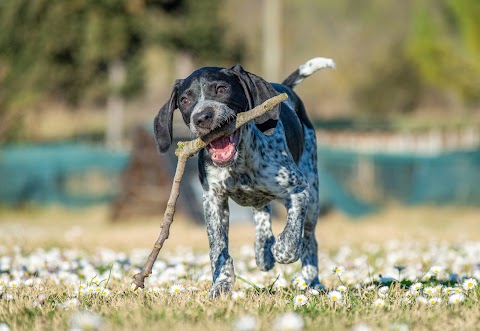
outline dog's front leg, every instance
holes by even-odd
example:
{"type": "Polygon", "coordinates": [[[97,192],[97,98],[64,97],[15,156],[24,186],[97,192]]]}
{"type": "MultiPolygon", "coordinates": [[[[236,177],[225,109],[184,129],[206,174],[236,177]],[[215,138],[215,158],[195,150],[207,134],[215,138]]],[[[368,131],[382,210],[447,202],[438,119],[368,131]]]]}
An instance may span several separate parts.
{"type": "Polygon", "coordinates": [[[235,280],[233,261],[229,254],[228,249],[229,213],[228,200],[228,196],[220,196],[214,192],[210,191],[205,191],[203,197],[203,201],[205,221],[210,245],[210,256],[213,280],[213,286],[210,292],[210,297],[215,297],[223,293],[229,292],[231,290],[235,280]]]}

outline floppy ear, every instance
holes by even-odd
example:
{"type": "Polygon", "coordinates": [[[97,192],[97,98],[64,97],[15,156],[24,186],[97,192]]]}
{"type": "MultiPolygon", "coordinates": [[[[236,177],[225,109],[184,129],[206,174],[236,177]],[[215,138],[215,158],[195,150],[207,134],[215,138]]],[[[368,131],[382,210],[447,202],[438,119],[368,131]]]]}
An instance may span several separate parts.
{"type": "MultiPolygon", "coordinates": [[[[230,69],[237,78],[242,86],[249,104],[249,110],[259,105],[268,99],[278,95],[278,93],[270,84],[260,77],[246,71],[239,65],[236,65],[230,69]]],[[[264,133],[268,135],[272,134],[278,122],[280,111],[280,105],[277,105],[271,110],[256,119],[255,122],[258,128],[264,133]]]]}
{"type": "Polygon", "coordinates": [[[171,145],[172,141],[172,126],[173,114],[174,110],[178,107],[177,103],[178,91],[179,87],[183,80],[177,80],[174,86],[169,100],[166,104],[162,106],[154,120],[154,130],[155,140],[157,148],[160,153],[164,153],[168,150],[171,145]]]}

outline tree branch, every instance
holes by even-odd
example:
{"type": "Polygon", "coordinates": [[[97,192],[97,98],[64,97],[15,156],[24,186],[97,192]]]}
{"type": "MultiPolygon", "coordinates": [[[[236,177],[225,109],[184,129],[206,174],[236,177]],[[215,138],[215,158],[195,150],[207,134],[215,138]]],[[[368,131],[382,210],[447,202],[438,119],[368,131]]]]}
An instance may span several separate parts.
{"type": "Polygon", "coordinates": [[[160,234],[141,272],[133,275],[132,289],[144,288],[144,280],[151,274],[153,266],[165,241],[169,236],[169,230],[172,223],[177,199],[179,195],[180,184],[185,170],[186,161],[214,140],[222,136],[227,136],[233,134],[236,130],[244,125],[248,122],[264,114],[281,102],[287,99],[288,95],[284,93],[267,100],[260,105],[248,111],[237,114],[235,120],[220,128],[211,132],[205,136],[188,142],[179,142],[175,154],[179,157],[170,194],[162,222],[160,234]]]}

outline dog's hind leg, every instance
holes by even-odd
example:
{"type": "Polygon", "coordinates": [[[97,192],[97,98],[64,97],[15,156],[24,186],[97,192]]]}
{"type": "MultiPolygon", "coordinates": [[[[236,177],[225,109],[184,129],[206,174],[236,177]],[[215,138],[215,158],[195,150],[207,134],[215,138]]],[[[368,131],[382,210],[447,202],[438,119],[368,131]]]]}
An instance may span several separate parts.
{"type": "Polygon", "coordinates": [[[319,194],[319,184],[317,164],[316,138],[313,130],[305,128],[305,147],[304,152],[300,160],[299,166],[303,173],[308,173],[307,179],[309,183],[309,199],[304,226],[301,261],[302,261],[302,276],[311,287],[317,287],[321,286],[318,277],[318,246],[315,233],[315,230],[320,211],[319,194]]]}
{"type": "Polygon", "coordinates": [[[256,230],[256,236],[254,248],[255,248],[255,257],[257,266],[263,271],[267,271],[273,268],[275,260],[271,251],[271,246],[274,244],[275,240],[272,230],[271,217],[271,205],[270,203],[260,209],[252,208],[253,214],[256,230]]]}

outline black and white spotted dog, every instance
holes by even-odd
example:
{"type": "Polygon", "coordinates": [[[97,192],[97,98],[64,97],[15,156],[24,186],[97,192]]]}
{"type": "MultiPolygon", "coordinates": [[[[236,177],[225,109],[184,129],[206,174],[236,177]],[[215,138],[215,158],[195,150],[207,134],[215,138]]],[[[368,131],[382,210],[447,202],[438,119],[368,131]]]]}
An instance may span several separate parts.
{"type": "Polygon", "coordinates": [[[315,58],[302,65],[281,84],[269,83],[238,65],[231,68],[205,67],[197,70],[185,79],[176,81],[170,99],[160,110],[154,121],[154,129],[158,150],[162,153],[167,151],[172,141],[172,120],[174,109],[179,108],[186,124],[194,136],[202,136],[232,120],[237,113],[251,109],[279,93],[288,93],[288,99],[272,110],[256,120],[248,123],[230,136],[218,138],[199,153],[199,177],[204,191],[203,196],[204,215],[210,244],[210,255],[213,278],[213,286],[209,295],[214,296],[230,291],[235,279],[233,261],[228,251],[229,212],[228,201],[229,197],[242,206],[251,206],[256,227],[255,254],[257,264],[261,270],[270,270],[276,262],[285,264],[295,262],[301,257],[303,278],[312,286],[320,285],[318,278],[317,242],[315,236],[315,229],[319,212],[316,138],[313,126],[307,116],[302,102],[292,89],[305,78],[322,68],[335,67],[331,59],[315,58]],[[271,224],[271,201],[275,199],[282,199],[287,209],[287,219],[285,228],[275,240],[271,224]]]}

